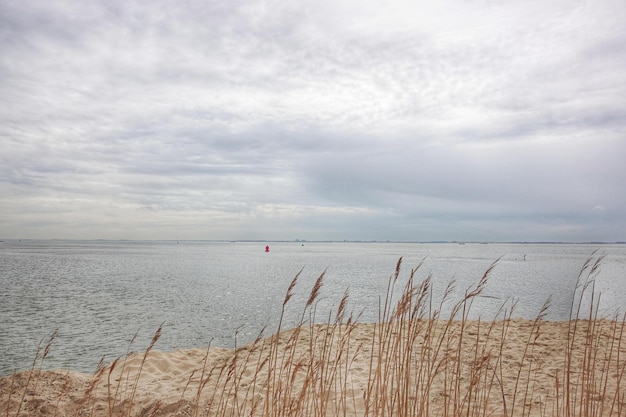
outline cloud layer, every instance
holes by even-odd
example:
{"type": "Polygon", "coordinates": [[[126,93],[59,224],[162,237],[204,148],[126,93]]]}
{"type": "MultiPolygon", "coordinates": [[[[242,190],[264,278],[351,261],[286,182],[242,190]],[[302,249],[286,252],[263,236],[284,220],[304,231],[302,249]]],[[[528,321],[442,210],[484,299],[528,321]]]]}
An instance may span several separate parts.
{"type": "Polygon", "coordinates": [[[607,241],[626,240],[626,48],[626,4],[622,1],[447,1],[423,5],[397,0],[382,5],[369,1],[96,1],[0,1],[0,238],[253,239],[283,239],[607,241]]]}

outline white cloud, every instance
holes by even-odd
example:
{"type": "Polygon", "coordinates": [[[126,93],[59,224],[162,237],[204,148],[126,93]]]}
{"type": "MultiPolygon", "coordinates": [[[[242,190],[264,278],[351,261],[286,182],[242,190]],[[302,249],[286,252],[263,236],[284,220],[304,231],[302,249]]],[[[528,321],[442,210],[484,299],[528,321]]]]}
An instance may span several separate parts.
{"type": "Polygon", "coordinates": [[[346,1],[300,2],[256,1],[248,2],[46,2],[33,1],[0,4],[2,52],[0,63],[0,193],[0,234],[7,237],[212,238],[285,238],[293,232],[299,238],[427,239],[567,240],[624,240],[626,203],[623,195],[626,113],[625,5],[620,1],[580,2],[447,2],[423,5],[399,0],[386,3],[346,1]],[[109,228],[113,218],[124,227],[109,228]],[[599,201],[606,209],[599,217],[599,201]]]}

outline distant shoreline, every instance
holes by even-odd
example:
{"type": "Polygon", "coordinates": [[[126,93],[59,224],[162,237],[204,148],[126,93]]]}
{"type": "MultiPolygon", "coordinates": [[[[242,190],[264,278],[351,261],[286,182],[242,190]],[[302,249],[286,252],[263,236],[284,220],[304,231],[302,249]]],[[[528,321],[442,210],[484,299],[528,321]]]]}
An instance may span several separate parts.
{"type": "Polygon", "coordinates": [[[516,245],[520,244],[541,245],[625,245],[626,241],[578,241],[574,242],[554,241],[458,241],[454,240],[450,241],[443,240],[425,241],[381,240],[285,240],[241,239],[232,240],[224,239],[150,239],[146,240],[138,239],[75,239],[53,238],[5,238],[0,241],[0,243],[13,242],[53,242],[57,241],[64,242],[132,242],[142,243],[151,242],[157,243],[159,242],[178,243],[282,243],[362,243],[367,244],[372,243],[413,244],[478,244],[482,245],[489,244],[511,244],[516,245]]]}

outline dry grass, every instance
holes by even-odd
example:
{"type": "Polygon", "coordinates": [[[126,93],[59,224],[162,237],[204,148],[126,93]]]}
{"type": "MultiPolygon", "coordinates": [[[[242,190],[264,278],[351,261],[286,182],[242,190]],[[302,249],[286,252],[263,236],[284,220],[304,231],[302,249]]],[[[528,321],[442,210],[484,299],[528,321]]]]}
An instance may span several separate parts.
{"type": "Polygon", "coordinates": [[[144,355],[128,355],[98,369],[90,378],[51,371],[41,372],[41,366],[51,346],[54,336],[36,356],[31,370],[0,380],[0,409],[6,417],[31,415],[130,416],[426,416],[568,416],[593,417],[626,415],[626,393],[622,382],[626,366],[626,320],[624,316],[598,317],[598,296],[593,288],[602,257],[591,257],[582,269],[572,301],[570,321],[563,323],[553,323],[543,320],[550,306],[549,298],[534,320],[513,320],[515,302],[504,302],[496,321],[469,320],[473,302],[482,295],[496,261],[454,306],[449,315],[442,318],[443,305],[451,302],[452,283],[440,300],[433,300],[431,276],[420,281],[416,279],[418,264],[401,286],[401,258],[389,282],[388,289],[380,304],[379,322],[371,324],[357,324],[358,317],[347,311],[349,296],[347,290],[334,313],[330,312],[321,325],[316,317],[316,303],[323,285],[325,273],[320,275],[310,292],[298,324],[290,330],[282,329],[283,315],[297,285],[300,273],[294,278],[285,295],[279,324],[273,335],[265,338],[262,331],[254,342],[227,352],[208,347],[200,363],[167,398],[151,396],[142,373],[153,357],[152,350],[161,333],[160,326],[144,355]],[[56,387],[52,396],[40,393],[42,385],[56,387]]]}

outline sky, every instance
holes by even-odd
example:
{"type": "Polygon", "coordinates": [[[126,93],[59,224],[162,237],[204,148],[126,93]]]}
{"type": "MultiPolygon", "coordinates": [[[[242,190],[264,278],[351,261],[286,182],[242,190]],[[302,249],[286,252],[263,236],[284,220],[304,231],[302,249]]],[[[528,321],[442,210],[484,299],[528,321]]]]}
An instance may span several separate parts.
{"type": "Polygon", "coordinates": [[[0,0],[0,239],[80,239],[321,240],[626,242],[626,2],[622,0],[445,0],[434,2],[406,0],[245,0],[0,0]]]}

